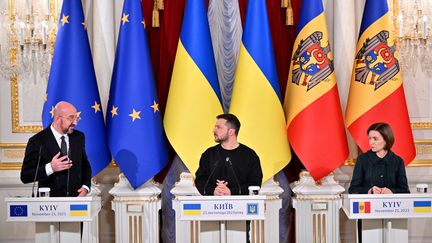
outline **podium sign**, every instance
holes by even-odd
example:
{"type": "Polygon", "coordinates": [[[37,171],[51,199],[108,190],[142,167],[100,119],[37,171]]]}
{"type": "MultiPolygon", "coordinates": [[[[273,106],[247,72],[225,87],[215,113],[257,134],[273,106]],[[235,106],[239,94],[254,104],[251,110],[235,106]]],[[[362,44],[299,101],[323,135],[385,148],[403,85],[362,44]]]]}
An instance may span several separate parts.
{"type": "Polygon", "coordinates": [[[432,218],[432,209],[431,205],[432,199],[432,194],[424,193],[426,194],[359,194],[343,195],[343,210],[349,219],[362,219],[361,230],[358,234],[361,234],[363,242],[389,242],[408,243],[408,219],[413,218],[432,218]]]}
{"type": "Polygon", "coordinates": [[[73,222],[92,221],[93,217],[100,211],[100,198],[94,199],[99,201],[99,203],[92,203],[92,198],[80,197],[71,198],[53,197],[40,197],[38,198],[6,198],[5,201],[7,205],[7,217],[6,221],[21,221],[44,222],[73,222]]]}
{"type": "Polygon", "coordinates": [[[5,198],[7,210],[6,222],[35,222],[35,242],[40,243],[45,243],[49,242],[53,243],[64,242],[98,242],[98,214],[101,208],[101,197],[40,197],[36,198],[16,197],[13,198],[5,198]],[[84,222],[84,229],[81,231],[81,222],[84,222]]]}
{"type": "Polygon", "coordinates": [[[222,220],[229,221],[242,220],[240,221],[249,220],[261,220],[265,219],[264,204],[265,196],[254,196],[179,196],[178,199],[180,207],[175,211],[178,212],[178,220],[182,220],[217,221],[222,220]]]}
{"type": "Polygon", "coordinates": [[[264,232],[264,220],[266,220],[266,216],[265,204],[266,196],[261,195],[241,196],[177,196],[173,201],[173,208],[176,213],[176,241],[181,242],[246,242],[246,220],[251,220],[251,235],[256,236],[264,232]]]}
{"type": "Polygon", "coordinates": [[[393,194],[357,195],[351,194],[353,195],[344,195],[344,209],[350,219],[370,219],[377,218],[381,219],[414,218],[432,218],[432,194],[393,194]]]}

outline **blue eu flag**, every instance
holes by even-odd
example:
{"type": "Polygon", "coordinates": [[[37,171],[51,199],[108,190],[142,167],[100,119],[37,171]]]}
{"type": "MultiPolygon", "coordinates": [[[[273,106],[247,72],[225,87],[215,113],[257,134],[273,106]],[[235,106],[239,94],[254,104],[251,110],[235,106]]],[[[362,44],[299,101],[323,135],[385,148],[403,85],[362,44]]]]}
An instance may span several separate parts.
{"type": "Polygon", "coordinates": [[[42,118],[43,126],[48,127],[52,122],[54,106],[58,102],[64,100],[74,105],[77,109],[78,115],[81,119],[76,128],[84,133],[86,137],[86,149],[92,170],[92,176],[97,174],[108,165],[111,159],[106,140],[106,136],[101,104],[92,59],[81,1],[71,0],[64,0],[60,17],[57,36],[48,84],[46,96],[46,101],[43,108],[42,118]]]}
{"type": "Polygon", "coordinates": [[[156,92],[149,50],[141,4],[141,0],[125,0],[121,19],[119,36],[109,98],[107,116],[107,126],[109,146],[114,159],[131,184],[135,189],[147,181],[162,169],[168,161],[168,154],[156,92]]]}
{"type": "Polygon", "coordinates": [[[27,205],[10,205],[10,217],[27,217],[28,215],[28,210],[27,205]]]}

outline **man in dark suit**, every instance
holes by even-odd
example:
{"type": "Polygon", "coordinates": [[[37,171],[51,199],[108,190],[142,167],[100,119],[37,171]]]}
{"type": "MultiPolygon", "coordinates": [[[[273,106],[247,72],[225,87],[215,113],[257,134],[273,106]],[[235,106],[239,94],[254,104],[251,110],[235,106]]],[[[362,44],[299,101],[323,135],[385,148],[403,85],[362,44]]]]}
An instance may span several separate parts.
{"type": "Polygon", "coordinates": [[[90,190],[91,178],[91,168],[85,150],[85,139],[83,133],[74,129],[80,119],[76,109],[73,105],[64,101],[57,103],[53,111],[53,123],[48,127],[31,137],[27,144],[25,155],[21,171],[21,180],[24,184],[34,182],[36,170],[37,172],[36,180],[39,187],[50,187],[50,196],[56,197],[71,196],[86,196],[90,190]],[[39,169],[37,165],[40,158],[39,169]]]}

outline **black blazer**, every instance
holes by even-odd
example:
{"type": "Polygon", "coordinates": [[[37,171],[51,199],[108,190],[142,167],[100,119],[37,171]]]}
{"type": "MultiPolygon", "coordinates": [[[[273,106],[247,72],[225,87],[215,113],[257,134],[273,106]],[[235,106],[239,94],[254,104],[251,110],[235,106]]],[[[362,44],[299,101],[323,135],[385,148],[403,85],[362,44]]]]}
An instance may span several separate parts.
{"type": "Polygon", "coordinates": [[[383,158],[380,158],[373,152],[369,150],[365,153],[358,156],[355,166],[349,190],[349,194],[367,194],[369,189],[374,186],[382,187],[386,187],[394,193],[409,193],[409,189],[403,160],[397,155],[390,150],[383,158]]]}
{"type": "MultiPolygon", "coordinates": [[[[45,165],[51,162],[52,158],[60,151],[58,144],[49,126],[42,131],[36,134],[30,138],[27,144],[25,155],[21,171],[21,181],[24,183],[32,183],[34,179],[39,155],[39,151],[41,151],[41,155],[37,178],[39,187],[50,187],[51,191],[49,196],[56,197],[66,196],[67,186],[67,170],[55,172],[49,176],[46,175],[45,165]]],[[[78,194],[77,190],[83,186],[81,185],[91,186],[91,169],[85,150],[85,138],[82,132],[76,130],[71,134],[69,134],[69,146],[71,157],[73,163],[69,173],[69,196],[77,196],[78,194]]]]}

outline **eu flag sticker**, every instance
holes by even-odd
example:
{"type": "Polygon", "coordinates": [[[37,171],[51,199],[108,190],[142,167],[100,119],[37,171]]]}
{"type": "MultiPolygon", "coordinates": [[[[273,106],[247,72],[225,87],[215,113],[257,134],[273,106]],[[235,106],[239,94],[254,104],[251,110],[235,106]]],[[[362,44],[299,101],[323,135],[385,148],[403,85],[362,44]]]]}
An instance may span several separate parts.
{"type": "Polygon", "coordinates": [[[27,217],[28,215],[27,205],[10,205],[10,217],[27,217]]]}
{"type": "Polygon", "coordinates": [[[256,203],[248,203],[247,206],[247,214],[250,215],[258,215],[258,204],[256,203]]]}

